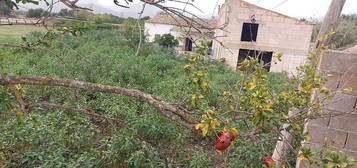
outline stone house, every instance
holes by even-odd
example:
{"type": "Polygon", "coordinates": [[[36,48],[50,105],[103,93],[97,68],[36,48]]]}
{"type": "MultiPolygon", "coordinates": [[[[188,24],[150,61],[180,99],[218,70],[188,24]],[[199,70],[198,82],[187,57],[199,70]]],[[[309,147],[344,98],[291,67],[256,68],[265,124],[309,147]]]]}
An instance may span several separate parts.
{"type": "Polygon", "coordinates": [[[235,69],[239,66],[239,63],[249,56],[257,57],[263,61],[266,66],[265,68],[271,72],[279,72],[286,71],[290,75],[296,73],[296,67],[305,62],[309,51],[313,26],[312,24],[251,4],[241,0],[226,0],[224,4],[219,9],[217,21],[217,26],[224,28],[215,30],[215,35],[218,41],[222,42],[223,46],[217,42],[213,42],[213,50],[212,59],[223,59],[227,65],[235,69]],[[280,62],[273,56],[278,53],[283,53],[282,61],[280,62]]]}
{"type": "Polygon", "coordinates": [[[195,47],[195,43],[201,40],[209,40],[208,36],[203,36],[202,32],[206,33],[211,31],[207,30],[215,26],[215,20],[211,19],[195,18],[191,26],[183,19],[179,17],[170,15],[165,13],[160,13],[155,16],[149,20],[145,21],[145,33],[149,42],[154,42],[155,38],[163,35],[164,34],[170,34],[174,36],[179,42],[179,46],[177,48],[178,51],[194,51],[195,47]],[[199,31],[192,26],[204,26],[199,31]]]}

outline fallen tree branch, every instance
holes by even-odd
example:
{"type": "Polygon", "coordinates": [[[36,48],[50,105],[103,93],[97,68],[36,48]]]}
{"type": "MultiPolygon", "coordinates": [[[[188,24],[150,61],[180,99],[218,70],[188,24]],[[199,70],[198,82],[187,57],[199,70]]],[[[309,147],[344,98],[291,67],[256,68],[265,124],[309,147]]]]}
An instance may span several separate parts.
{"type": "Polygon", "coordinates": [[[62,78],[39,77],[37,76],[9,76],[0,74],[0,85],[12,85],[19,84],[28,85],[51,86],[59,86],[79,89],[93,91],[97,92],[112,93],[126,96],[134,98],[148,103],[157,109],[160,114],[169,119],[189,129],[193,129],[193,128],[197,121],[190,117],[185,112],[182,108],[166,102],[160,98],[144,92],[137,90],[105,85],[79,81],[70,79],[62,78]],[[170,114],[168,111],[172,112],[174,114],[170,114]]]}
{"type": "Polygon", "coordinates": [[[54,108],[58,108],[70,111],[77,112],[92,116],[99,118],[101,118],[114,121],[121,122],[121,120],[119,119],[107,117],[96,113],[93,110],[89,109],[79,109],[74,107],[66,106],[65,106],[58,104],[47,102],[39,102],[35,103],[26,105],[26,109],[29,111],[33,108],[38,107],[45,107],[49,108],[53,107],[54,108]]]}
{"type": "Polygon", "coordinates": [[[27,104],[23,98],[21,94],[14,86],[10,86],[9,89],[11,93],[15,98],[16,101],[20,107],[21,111],[25,114],[29,113],[28,112],[28,109],[26,107],[27,104]]]}
{"type": "MultiPolygon", "coordinates": [[[[10,76],[0,74],[0,85],[11,85],[20,84],[27,85],[50,86],[57,86],[80,89],[84,90],[107,93],[112,93],[132,97],[150,104],[151,105],[156,108],[159,113],[163,116],[175,122],[184,127],[189,129],[194,130],[194,127],[198,122],[186,114],[184,108],[166,102],[160,98],[144,92],[138,90],[98,84],[86,82],[63,78],[37,77],[39,76],[10,76]]],[[[93,112],[92,110],[79,109],[74,107],[69,107],[61,105],[48,102],[37,102],[39,103],[27,104],[25,108],[28,110],[32,108],[39,107],[50,107],[59,108],[71,111],[79,112],[101,118],[112,120],[121,120],[106,117],[93,112]]],[[[253,130],[246,132],[240,132],[237,136],[244,137],[251,137],[261,132],[261,129],[257,128],[253,130]]]]}

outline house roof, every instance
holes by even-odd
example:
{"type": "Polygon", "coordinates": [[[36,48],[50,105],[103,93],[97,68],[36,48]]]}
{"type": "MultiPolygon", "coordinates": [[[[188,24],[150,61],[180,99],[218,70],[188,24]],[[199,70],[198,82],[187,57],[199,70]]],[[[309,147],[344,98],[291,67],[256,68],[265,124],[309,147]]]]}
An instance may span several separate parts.
{"type": "Polygon", "coordinates": [[[346,52],[354,54],[357,54],[357,44],[356,46],[349,48],[343,51],[346,52]]]}
{"type": "MultiPolygon", "coordinates": [[[[293,20],[294,20],[301,24],[314,25],[315,25],[315,24],[305,21],[303,21],[299,19],[289,16],[286,15],[278,12],[276,12],[272,10],[267,9],[256,5],[245,1],[243,0],[238,0],[240,1],[246,6],[249,8],[255,8],[266,11],[266,12],[270,12],[275,14],[281,17],[287,18],[293,20]]],[[[231,0],[226,0],[226,2],[230,1],[231,0]]]]}
{"type": "Polygon", "coordinates": [[[217,24],[215,19],[194,18],[191,20],[194,20],[188,23],[188,21],[180,17],[172,15],[165,13],[160,13],[158,14],[152,18],[144,22],[158,24],[164,24],[178,26],[190,27],[195,25],[204,28],[204,27],[209,28],[214,28],[216,25],[217,24]]]}

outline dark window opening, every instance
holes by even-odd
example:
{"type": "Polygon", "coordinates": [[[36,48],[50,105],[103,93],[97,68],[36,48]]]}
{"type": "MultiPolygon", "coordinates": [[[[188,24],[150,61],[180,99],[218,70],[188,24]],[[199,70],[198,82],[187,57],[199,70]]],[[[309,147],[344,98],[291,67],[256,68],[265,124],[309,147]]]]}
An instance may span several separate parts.
{"type": "Polygon", "coordinates": [[[256,41],[257,37],[258,30],[259,26],[259,24],[251,23],[243,23],[243,25],[241,37],[241,41],[254,42],[256,41]]]}
{"type": "MultiPolygon", "coordinates": [[[[248,57],[258,59],[262,62],[264,66],[263,68],[267,70],[269,73],[271,64],[273,53],[274,52],[262,51],[254,50],[244,49],[240,49],[239,52],[238,61],[237,65],[239,69],[240,63],[241,63],[248,57]]],[[[241,67],[240,69],[242,70],[241,67]]]]}
{"type": "Polygon", "coordinates": [[[193,42],[191,38],[186,38],[185,40],[184,51],[193,51],[193,42]]]}

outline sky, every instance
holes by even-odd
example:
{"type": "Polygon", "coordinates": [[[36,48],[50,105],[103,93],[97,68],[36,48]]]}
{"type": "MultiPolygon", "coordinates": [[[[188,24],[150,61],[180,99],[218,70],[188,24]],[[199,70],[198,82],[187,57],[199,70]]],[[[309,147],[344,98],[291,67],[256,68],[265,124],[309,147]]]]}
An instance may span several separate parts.
{"type": "MultiPolygon", "coordinates": [[[[328,9],[331,0],[246,0],[246,1],[259,6],[279,12],[286,15],[298,18],[312,18],[310,17],[318,18],[322,18],[325,14],[328,9]]],[[[222,4],[225,0],[195,0],[194,3],[197,7],[198,5],[203,12],[193,11],[197,14],[202,15],[212,15],[217,3],[222,4]]],[[[343,12],[345,14],[357,13],[357,0],[347,0],[343,12]]],[[[98,0],[97,2],[102,5],[106,6],[113,5],[113,0],[98,0]]],[[[216,8],[215,13],[218,12],[216,8]]],[[[177,7],[177,4],[173,5],[177,7]]]]}

